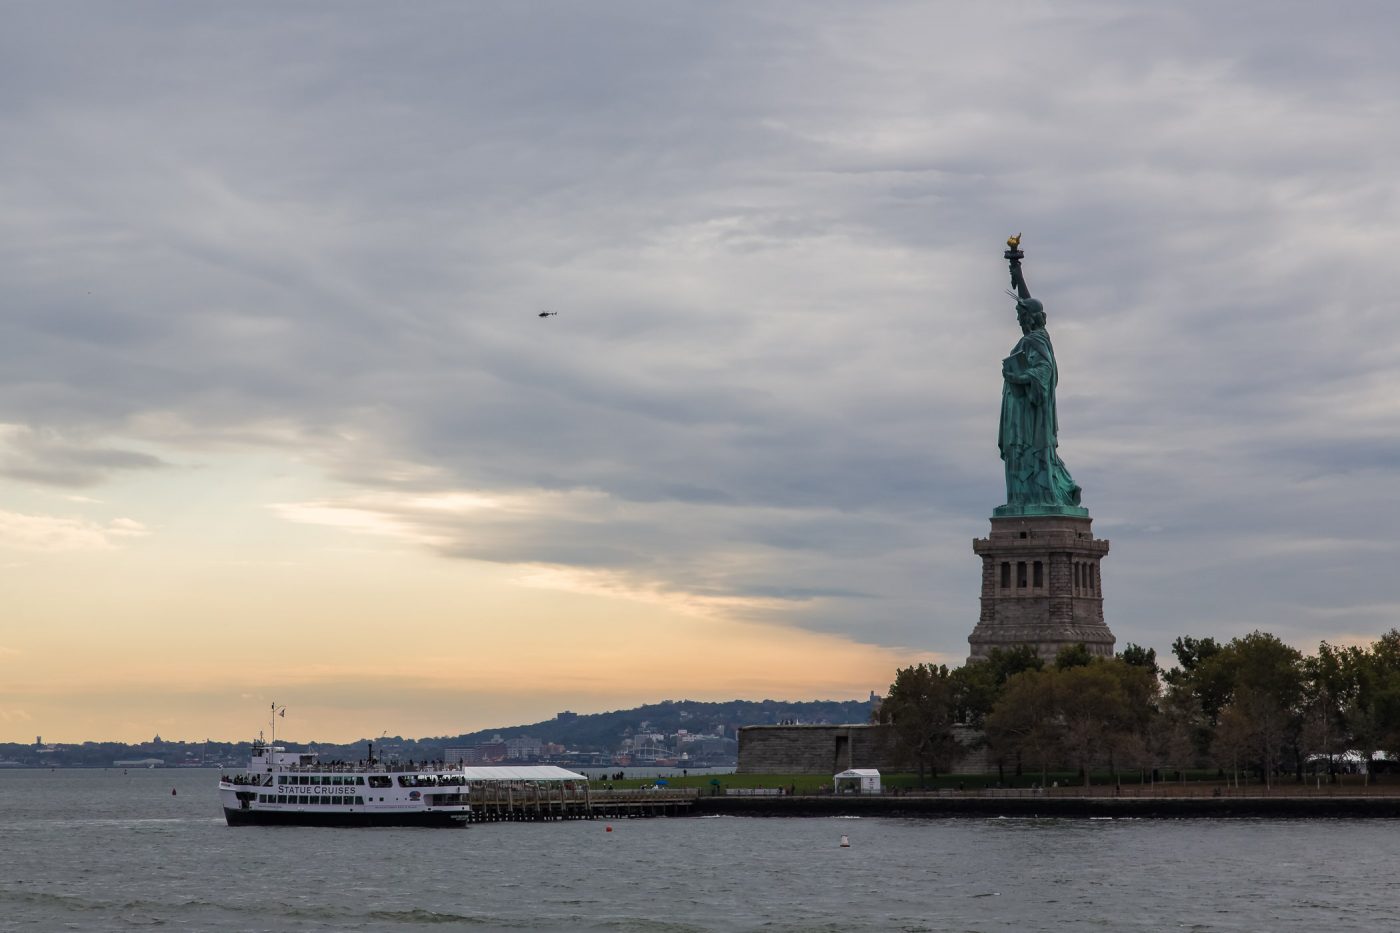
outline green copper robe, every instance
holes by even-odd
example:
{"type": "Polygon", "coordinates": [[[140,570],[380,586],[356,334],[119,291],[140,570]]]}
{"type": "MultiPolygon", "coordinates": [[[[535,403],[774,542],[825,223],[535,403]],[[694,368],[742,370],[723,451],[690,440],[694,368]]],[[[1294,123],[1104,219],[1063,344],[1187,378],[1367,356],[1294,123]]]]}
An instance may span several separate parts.
{"type": "Polygon", "coordinates": [[[1005,467],[1008,507],[1079,507],[1081,492],[1057,454],[1057,420],[1055,395],[1058,376],[1052,345],[1048,333],[1041,327],[1024,334],[1004,364],[1004,383],[999,435],[999,448],[1005,467]],[[1029,377],[1027,382],[1012,381],[1015,376],[1029,377]]]}

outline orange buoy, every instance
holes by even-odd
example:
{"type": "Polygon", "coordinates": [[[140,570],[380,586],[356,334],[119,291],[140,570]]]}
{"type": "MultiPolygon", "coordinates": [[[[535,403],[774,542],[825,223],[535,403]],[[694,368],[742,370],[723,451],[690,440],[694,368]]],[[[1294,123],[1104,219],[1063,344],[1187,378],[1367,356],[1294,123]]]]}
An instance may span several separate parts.
{"type": "Polygon", "coordinates": [[[605,831],[610,833],[614,830],[612,829],[611,825],[607,825],[605,829],[605,831]]]}

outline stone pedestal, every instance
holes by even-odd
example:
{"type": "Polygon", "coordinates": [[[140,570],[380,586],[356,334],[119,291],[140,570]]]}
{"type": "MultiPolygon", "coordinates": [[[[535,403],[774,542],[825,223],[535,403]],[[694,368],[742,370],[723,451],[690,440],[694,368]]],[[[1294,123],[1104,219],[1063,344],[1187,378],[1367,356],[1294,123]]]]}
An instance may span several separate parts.
{"type": "Polygon", "coordinates": [[[1081,515],[1029,515],[992,517],[990,537],[973,541],[973,550],[983,561],[980,619],[969,638],[971,661],[985,658],[992,649],[1031,645],[1047,663],[1063,648],[1083,643],[1092,655],[1112,657],[1116,640],[1104,621],[1100,561],[1109,551],[1109,541],[1093,538],[1088,512],[1081,515]]]}

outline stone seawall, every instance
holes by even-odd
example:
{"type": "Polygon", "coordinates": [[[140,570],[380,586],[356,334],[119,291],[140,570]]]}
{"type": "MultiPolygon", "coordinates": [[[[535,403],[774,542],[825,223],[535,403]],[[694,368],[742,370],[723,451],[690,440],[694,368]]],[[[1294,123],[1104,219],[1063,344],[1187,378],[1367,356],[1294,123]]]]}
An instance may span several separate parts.
{"type": "Polygon", "coordinates": [[[723,815],[765,817],[837,817],[945,818],[958,817],[987,818],[1141,818],[1164,819],[1201,818],[1400,818],[1400,797],[1353,796],[1319,797],[1188,797],[1139,798],[1095,797],[994,797],[974,796],[942,797],[845,795],[839,796],[729,797],[699,797],[689,812],[693,815],[723,815]]]}
{"type": "MultiPolygon", "coordinates": [[[[907,772],[916,770],[914,765],[898,752],[891,727],[884,725],[847,724],[843,725],[771,725],[742,727],[739,732],[737,772],[753,774],[833,774],[852,768],[872,768],[886,772],[907,772]]],[[[955,734],[968,750],[950,773],[985,773],[996,769],[979,747],[980,733],[958,726],[955,734]]]]}
{"type": "Polygon", "coordinates": [[[851,725],[792,725],[743,727],[739,733],[737,772],[769,774],[833,774],[852,768],[874,768],[882,770],[908,770],[906,763],[895,753],[893,737],[887,726],[851,725]]]}

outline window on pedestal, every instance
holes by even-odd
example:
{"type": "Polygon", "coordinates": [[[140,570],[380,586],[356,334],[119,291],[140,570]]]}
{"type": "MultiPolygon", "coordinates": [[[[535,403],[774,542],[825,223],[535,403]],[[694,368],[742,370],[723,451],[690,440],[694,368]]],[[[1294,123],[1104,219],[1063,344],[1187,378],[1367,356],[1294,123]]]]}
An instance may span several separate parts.
{"type": "Polygon", "coordinates": [[[1022,589],[1027,587],[1027,564],[1024,560],[1017,563],[1017,588],[1022,589]]]}
{"type": "Polygon", "coordinates": [[[1043,561],[1035,561],[1033,564],[1033,571],[1032,582],[1033,588],[1039,589],[1044,587],[1044,582],[1043,561]]]}
{"type": "Polygon", "coordinates": [[[1009,589],[1011,585],[1011,566],[1009,562],[1002,562],[1000,568],[1000,587],[1003,589],[1009,589]]]}

